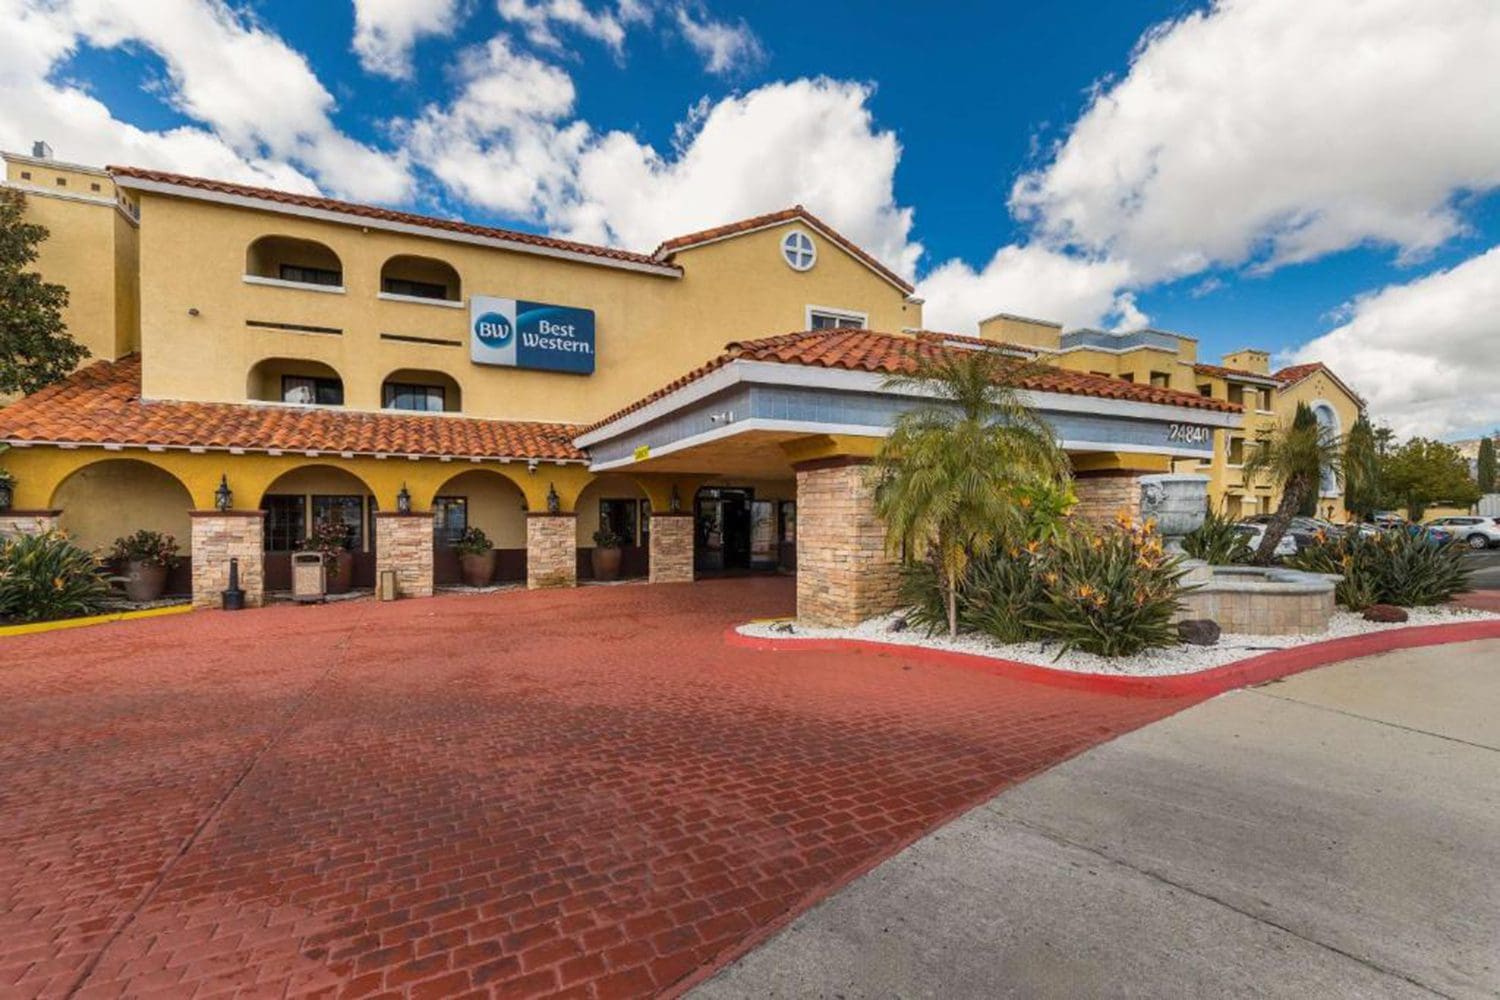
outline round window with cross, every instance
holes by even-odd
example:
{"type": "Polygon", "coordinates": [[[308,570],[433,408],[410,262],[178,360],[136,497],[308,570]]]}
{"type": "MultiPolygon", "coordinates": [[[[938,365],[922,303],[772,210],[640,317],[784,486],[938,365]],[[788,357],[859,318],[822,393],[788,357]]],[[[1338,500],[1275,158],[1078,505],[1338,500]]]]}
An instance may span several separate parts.
{"type": "Polygon", "coordinates": [[[812,268],[816,260],[816,251],[810,236],[799,230],[790,232],[782,239],[781,248],[783,256],[789,266],[798,271],[806,271],[812,268]]]}

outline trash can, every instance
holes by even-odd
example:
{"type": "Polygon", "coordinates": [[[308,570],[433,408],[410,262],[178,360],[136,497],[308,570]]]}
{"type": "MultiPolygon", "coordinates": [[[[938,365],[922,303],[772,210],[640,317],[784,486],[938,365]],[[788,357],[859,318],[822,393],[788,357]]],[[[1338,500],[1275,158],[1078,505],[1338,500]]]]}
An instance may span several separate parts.
{"type": "Polygon", "coordinates": [[[326,597],[326,570],[321,552],[294,552],[292,556],[292,591],[294,600],[301,602],[312,602],[323,601],[326,597]]]}
{"type": "Polygon", "coordinates": [[[382,601],[391,601],[397,599],[398,593],[396,573],[394,569],[382,569],[379,574],[378,598],[382,601]]]}

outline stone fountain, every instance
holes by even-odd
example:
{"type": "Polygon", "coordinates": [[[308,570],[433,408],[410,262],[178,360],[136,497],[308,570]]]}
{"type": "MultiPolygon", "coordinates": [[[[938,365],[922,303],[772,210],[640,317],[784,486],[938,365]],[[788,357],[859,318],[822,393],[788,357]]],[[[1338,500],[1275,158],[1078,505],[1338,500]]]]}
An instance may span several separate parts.
{"type": "MultiPolygon", "coordinates": [[[[1182,619],[1209,618],[1217,622],[1224,632],[1251,634],[1318,634],[1326,631],[1335,607],[1334,589],[1339,577],[1276,567],[1236,566],[1211,566],[1202,560],[1184,559],[1182,619]]],[[[1187,474],[1144,475],[1140,480],[1140,516],[1155,521],[1168,553],[1183,555],[1182,538],[1202,525],[1206,516],[1208,476],[1187,474]]]]}

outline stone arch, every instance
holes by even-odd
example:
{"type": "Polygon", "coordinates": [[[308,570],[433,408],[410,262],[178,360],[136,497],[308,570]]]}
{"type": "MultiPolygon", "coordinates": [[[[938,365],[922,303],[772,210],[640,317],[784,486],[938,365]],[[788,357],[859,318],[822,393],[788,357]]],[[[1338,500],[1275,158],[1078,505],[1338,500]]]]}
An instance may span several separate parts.
{"type": "Polygon", "coordinates": [[[590,556],[596,531],[603,527],[606,503],[616,522],[610,525],[616,532],[626,536],[621,574],[625,577],[647,576],[650,526],[649,514],[651,509],[649,495],[636,478],[625,474],[603,474],[594,478],[583,487],[575,501],[577,546],[579,553],[579,576],[584,579],[591,578],[592,571],[590,556]]]}
{"type": "Polygon", "coordinates": [[[285,590],[290,588],[291,553],[302,547],[318,518],[333,518],[347,523],[354,560],[352,583],[356,587],[370,587],[374,585],[376,557],[375,513],[380,509],[376,491],[362,475],[343,465],[311,459],[282,470],[261,488],[257,505],[265,514],[263,541],[265,553],[265,586],[268,591],[285,590]]]}
{"type": "Polygon", "coordinates": [[[458,469],[435,489],[432,507],[434,514],[434,582],[440,585],[459,582],[459,559],[450,544],[462,526],[480,528],[489,539],[496,554],[495,582],[519,582],[525,580],[527,537],[526,521],[527,505],[526,495],[514,478],[493,466],[477,465],[458,469]]]}
{"type": "Polygon", "coordinates": [[[61,511],[59,526],[73,537],[76,543],[105,559],[117,538],[145,529],[171,535],[178,545],[182,561],[170,572],[166,586],[169,594],[191,593],[191,511],[195,505],[191,490],[176,474],[153,462],[136,458],[105,457],[81,466],[62,478],[52,490],[49,508],[61,511]]]}

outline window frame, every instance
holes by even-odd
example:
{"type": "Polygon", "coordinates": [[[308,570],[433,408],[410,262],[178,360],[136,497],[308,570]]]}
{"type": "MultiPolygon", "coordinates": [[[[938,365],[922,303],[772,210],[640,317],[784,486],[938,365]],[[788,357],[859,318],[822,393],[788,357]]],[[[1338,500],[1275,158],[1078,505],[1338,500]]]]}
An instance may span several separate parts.
{"type": "Polygon", "coordinates": [[[320,287],[343,288],[343,271],[339,270],[280,262],[277,266],[277,280],[300,285],[311,285],[320,287]],[[293,276],[288,273],[293,272],[302,276],[293,276]],[[324,280],[330,277],[334,280],[324,280]]]}
{"type": "Polygon", "coordinates": [[[444,547],[451,548],[467,530],[469,526],[469,512],[467,504],[467,495],[450,495],[435,496],[432,507],[434,522],[434,542],[444,547]],[[454,510],[462,510],[462,523],[455,533],[450,522],[450,512],[454,510]]]}
{"type": "Polygon", "coordinates": [[[336,377],[284,374],[280,375],[280,401],[284,404],[302,406],[344,406],[344,398],[342,380],[336,377]],[[312,401],[305,403],[287,399],[288,380],[295,380],[312,384],[312,401]],[[336,388],[337,400],[332,402],[320,401],[322,390],[330,387],[336,388]]]}
{"type": "Polygon", "coordinates": [[[803,230],[799,228],[790,231],[783,236],[779,244],[780,253],[784,262],[794,271],[804,273],[809,271],[817,264],[817,249],[815,241],[803,230]]]}
{"type": "Polygon", "coordinates": [[[640,545],[641,501],[637,498],[613,497],[600,497],[598,503],[598,524],[601,530],[608,524],[624,541],[625,545],[633,547],[640,545]],[[615,529],[614,519],[606,514],[606,505],[619,505],[620,510],[629,512],[630,530],[629,534],[615,529]]]}
{"type": "Polygon", "coordinates": [[[857,310],[810,304],[805,306],[805,326],[806,330],[823,329],[868,329],[869,321],[868,313],[857,310]],[[819,327],[814,323],[817,316],[837,320],[851,320],[851,323],[836,322],[830,326],[819,327]]]}
{"type": "Polygon", "coordinates": [[[447,285],[402,278],[381,277],[381,290],[383,294],[434,301],[449,301],[447,285]],[[418,288],[435,290],[438,294],[426,294],[418,288]]]}
{"type": "Polygon", "coordinates": [[[310,494],[308,506],[308,525],[309,531],[320,519],[318,510],[320,501],[356,501],[358,505],[358,512],[353,522],[346,516],[342,517],[343,522],[351,531],[352,536],[348,547],[351,552],[361,552],[365,551],[366,525],[366,497],[359,494],[310,494]]]}
{"type": "Polygon", "coordinates": [[[382,385],[382,408],[404,412],[430,413],[439,412],[447,412],[446,401],[446,387],[441,385],[433,385],[421,383],[385,381],[382,385]],[[436,392],[438,405],[436,409],[428,408],[412,408],[397,406],[394,401],[399,390],[410,392],[414,390],[420,390],[426,394],[426,398],[431,401],[431,393],[436,392]]]}
{"type": "Polygon", "coordinates": [[[277,553],[298,551],[307,538],[308,514],[308,503],[306,494],[267,494],[263,500],[263,508],[266,512],[265,527],[263,538],[263,551],[277,553]],[[283,528],[277,516],[279,506],[284,512],[294,506],[291,501],[295,502],[295,525],[288,529],[283,528]],[[290,544],[285,548],[274,547],[273,543],[288,530],[293,530],[294,536],[286,539],[290,544]]]}

